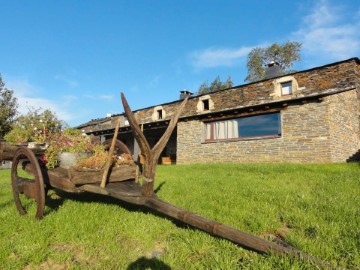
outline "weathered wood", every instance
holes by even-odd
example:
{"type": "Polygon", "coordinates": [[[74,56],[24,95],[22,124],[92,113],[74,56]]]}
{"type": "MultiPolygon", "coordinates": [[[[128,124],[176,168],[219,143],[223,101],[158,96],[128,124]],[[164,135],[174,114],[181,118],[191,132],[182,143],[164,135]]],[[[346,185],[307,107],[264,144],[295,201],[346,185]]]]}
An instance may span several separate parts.
{"type": "Polygon", "coordinates": [[[316,258],[289,246],[286,247],[274,242],[269,241],[251,234],[247,233],[231,227],[205,218],[190,212],[186,210],[163,201],[155,197],[147,197],[144,203],[145,206],[197,228],[216,236],[229,240],[246,248],[263,254],[276,253],[282,255],[289,255],[294,257],[300,259],[324,266],[324,264],[320,259],[316,258]]]}
{"type": "Polygon", "coordinates": [[[105,188],[111,164],[112,164],[112,157],[114,152],[115,146],[117,139],[119,127],[120,127],[121,119],[119,118],[116,125],[112,141],[111,146],[108,152],[108,155],[103,173],[101,182],[100,186],[103,188],[105,188]]]}
{"type": "MultiPolygon", "coordinates": [[[[132,154],[131,152],[125,144],[121,141],[117,139],[115,143],[115,153],[117,149],[118,150],[121,150],[121,152],[131,155],[132,154]]],[[[110,150],[112,139],[108,139],[104,141],[103,145],[108,146],[110,150]]]]}
{"type": "Polygon", "coordinates": [[[36,183],[34,179],[30,179],[21,177],[19,177],[16,179],[16,183],[18,191],[20,194],[24,194],[29,198],[36,199],[37,197],[37,188],[36,183]]]}
{"type": "Polygon", "coordinates": [[[97,186],[99,185],[90,184],[86,184],[78,187],[80,188],[78,189],[85,191],[93,193],[105,195],[109,195],[109,192],[105,189],[101,187],[97,186]]]}
{"type": "MultiPolygon", "coordinates": [[[[70,181],[76,185],[96,183],[101,183],[101,175],[103,175],[104,170],[79,169],[75,167],[70,167],[68,170],[68,177],[70,181]]],[[[136,175],[136,165],[123,164],[116,167],[112,167],[110,171],[108,182],[116,182],[128,180],[135,179],[136,175]]]]}
{"type": "MultiPolygon", "coordinates": [[[[12,145],[9,144],[5,142],[0,142],[0,161],[4,160],[11,161],[13,158],[15,154],[15,153],[20,146],[12,145]]],[[[27,148],[29,149],[37,156],[44,154],[45,150],[40,148],[27,148]]]]}
{"type": "Polygon", "coordinates": [[[19,213],[22,215],[26,214],[26,211],[20,197],[20,193],[25,193],[26,196],[35,200],[37,209],[35,217],[38,219],[42,219],[45,205],[45,188],[44,181],[41,168],[37,158],[33,152],[29,149],[25,147],[18,147],[14,155],[12,160],[11,175],[11,181],[14,200],[19,213]],[[31,169],[34,179],[30,180],[19,176],[20,165],[24,159],[28,160],[28,164],[30,164],[31,169]]]}
{"type": "Polygon", "coordinates": [[[121,200],[130,203],[138,205],[144,205],[145,201],[147,197],[143,196],[141,186],[140,184],[135,182],[136,181],[123,181],[125,182],[112,183],[108,183],[106,187],[106,189],[109,193],[110,196],[121,200]]]}
{"type": "Polygon", "coordinates": [[[56,188],[67,192],[74,193],[79,193],[80,191],[75,185],[75,184],[71,182],[68,176],[68,172],[65,168],[58,167],[57,168],[50,170],[47,171],[46,175],[44,175],[44,176],[49,183],[51,189],[52,188],[56,188]]]}
{"type": "Polygon", "coordinates": [[[166,130],[155,146],[151,150],[144,134],[139,126],[123,93],[121,93],[121,97],[124,109],[128,120],[133,132],[134,136],[138,143],[142,154],[145,158],[143,174],[143,178],[144,182],[142,187],[142,191],[143,195],[151,197],[154,193],[154,183],[155,179],[156,167],[158,160],[162,151],[166,145],[176,125],[181,113],[183,110],[187,101],[187,98],[183,101],[174,115],[171,119],[169,124],[166,130]]]}

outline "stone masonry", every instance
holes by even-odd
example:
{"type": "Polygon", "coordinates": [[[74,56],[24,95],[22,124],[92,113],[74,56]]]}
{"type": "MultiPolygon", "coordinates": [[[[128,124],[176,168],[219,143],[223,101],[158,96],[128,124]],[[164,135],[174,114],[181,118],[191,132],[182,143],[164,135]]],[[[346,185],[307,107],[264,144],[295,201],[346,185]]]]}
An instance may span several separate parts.
{"type": "MultiPolygon", "coordinates": [[[[285,76],[243,85],[207,94],[211,105],[209,110],[199,111],[199,105],[205,97],[205,95],[190,97],[177,125],[176,142],[176,155],[178,164],[193,163],[244,162],[281,162],[304,163],[344,162],[360,155],[360,61],[356,58],[286,75],[295,83],[294,92],[290,95],[279,95],[276,86],[285,76]],[[255,115],[269,112],[280,112],[281,118],[281,137],[256,139],[243,139],[229,141],[205,142],[202,136],[204,122],[235,118],[250,115],[255,115]]],[[[157,121],[164,122],[168,121],[177,109],[181,101],[179,100],[135,111],[134,112],[139,124],[150,124],[157,121]],[[155,113],[160,107],[163,111],[164,119],[153,120],[155,113]]],[[[88,130],[94,129],[99,122],[108,124],[109,120],[102,119],[82,125],[88,130]]],[[[124,116],[120,115],[113,118],[124,116]]]]}

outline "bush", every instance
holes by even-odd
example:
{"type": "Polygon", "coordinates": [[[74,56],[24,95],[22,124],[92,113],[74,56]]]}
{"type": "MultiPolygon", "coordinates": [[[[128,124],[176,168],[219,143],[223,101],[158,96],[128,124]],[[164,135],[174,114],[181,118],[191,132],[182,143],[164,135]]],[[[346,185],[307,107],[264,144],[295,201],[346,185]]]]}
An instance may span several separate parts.
{"type": "Polygon", "coordinates": [[[20,144],[25,143],[31,140],[32,135],[30,131],[26,129],[24,129],[18,126],[15,126],[13,129],[4,136],[5,141],[6,141],[11,144],[20,144]]]}

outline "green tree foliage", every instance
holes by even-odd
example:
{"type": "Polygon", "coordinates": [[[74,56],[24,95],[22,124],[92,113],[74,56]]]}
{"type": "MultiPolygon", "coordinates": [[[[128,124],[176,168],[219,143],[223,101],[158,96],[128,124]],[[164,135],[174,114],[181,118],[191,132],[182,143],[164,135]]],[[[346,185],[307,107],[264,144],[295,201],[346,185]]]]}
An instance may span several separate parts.
{"type": "Polygon", "coordinates": [[[5,84],[2,79],[1,74],[0,75],[0,138],[3,138],[5,134],[11,130],[12,124],[14,122],[17,112],[17,106],[18,108],[17,100],[13,95],[13,91],[6,88],[5,89],[5,84]]]}
{"type": "Polygon", "coordinates": [[[293,66],[293,62],[301,60],[300,53],[301,43],[289,41],[281,45],[281,44],[274,43],[271,46],[264,48],[255,47],[249,54],[247,60],[248,75],[245,79],[245,81],[252,82],[264,79],[265,70],[265,66],[272,61],[276,61],[279,65],[280,71],[284,74],[291,72],[290,68],[293,66]]]}
{"type": "Polygon", "coordinates": [[[216,91],[225,89],[230,88],[233,86],[233,82],[230,76],[228,78],[225,82],[221,82],[220,77],[221,76],[217,76],[214,80],[209,86],[207,81],[205,82],[199,87],[198,94],[204,94],[216,91]]]}
{"type": "Polygon", "coordinates": [[[62,121],[57,118],[54,112],[48,109],[44,110],[40,109],[30,109],[28,113],[24,115],[19,116],[15,123],[14,122],[13,128],[10,132],[5,135],[5,140],[11,143],[20,143],[30,141],[35,141],[40,143],[44,142],[46,138],[50,133],[58,131],[67,125],[62,121]]]}

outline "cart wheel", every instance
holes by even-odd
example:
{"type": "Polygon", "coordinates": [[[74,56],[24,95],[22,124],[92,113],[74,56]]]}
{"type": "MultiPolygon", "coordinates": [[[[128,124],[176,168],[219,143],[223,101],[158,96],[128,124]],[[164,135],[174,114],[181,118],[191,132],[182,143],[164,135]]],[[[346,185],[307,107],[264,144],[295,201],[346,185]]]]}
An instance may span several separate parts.
{"type": "Polygon", "coordinates": [[[21,215],[25,215],[27,213],[26,209],[32,207],[30,206],[34,204],[28,199],[32,199],[36,201],[36,213],[35,217],[40,220],[43,216],[45,204],[45,192],[43,176],[40,167],[39,162],[33,152],[29,149],[24,147],[20,147],[15,153],[13,158],[11,172],[12,188],[14,199],[17,209],[21,215]]]}
{"type": "MultiPolygon", "coordinates": [[[[125,144],[121,141],[116,139],[115,148],[114,152],[119,154],[122,153],[130,154],[131,156],[131,152],[125,144]]],[[[108,139],[103,142],[103,145],[107,146],[109,148],[111,147],[112,139],[108,139]]]]}

